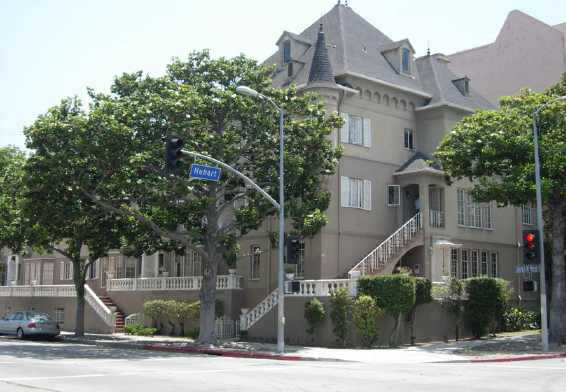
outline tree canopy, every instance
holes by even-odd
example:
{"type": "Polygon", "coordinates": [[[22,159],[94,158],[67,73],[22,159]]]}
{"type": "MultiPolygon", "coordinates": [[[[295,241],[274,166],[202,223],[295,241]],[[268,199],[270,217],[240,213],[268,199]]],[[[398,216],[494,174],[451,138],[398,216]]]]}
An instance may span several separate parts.
{"type": "MultiPolygon", "coordinates": [[[[440,144],[435,156],[445,171],[448,183],[465,177],[473,182],[472,193],[475,200],[480,202],[495,201],[501,206],[511,205],[518,206],[536,202],[535,169],[533,125],[533,112],[552,100],[566,95],[566,72],[561,82],[542,94],[525,89],[515,96],[501,98],[499,111],[478,111],[458,123],[440,144]]],[[[554,343],[566,343],[566,307],[564,257],[564,212],[566,205],[566,123],[566,101],[557,101],[547,106],[538,113],[537,120],[542,199],[543,207],[554,222],[552,229],[552,267],[553,281],[551,295],[549,339],[554,343]]]]}
{"type": "MultiPolygon", "coordinates": [[[[89,92],[93,101],[88,112],[79,116],[83,135],[74,142],[68,159],[87,162],[77,178],[81,193],[99,206],[120,216],[135,219],[150,228],[155,235],[166,240],[180,253],[190,250],[200,254],[203,262],[203,283],[201,293],[201,329],[199,341],[209,343],[214,342],[214,299],[218,267],[224,261],[234,259],[239,251],[237,240],[260,227],[264,219],[277,213],[275,207],[252,189],[247,189],[242,179],[224,170],[218,182],[189,179],[190,163],[199,161],[185,156],[180,175],[169,175],[164,171],[165,139],[168,134],[178,135],[185,141],[184,149],[210,156],[227,164],[250,177],[277,201],[279,192],[278,132],[280,119],[270,104],[261,100],[236,94],[236,86],[245,85],[263,93],[285,109],[285,211],[295,233],[304,237],[312,237],[327,223],[324,213],[330,202],[330,192],[321,187],[321,176],[333,174],[342,148],[334,148],[327,136],[342,124],[342,119],[334,113],[328,115],[314,93],[298,92],[294,85],[284,91],[270,88],[272,69],[244,57],[212,59],[207,51],[191,53],[186,61],[175,59],[168,65],[166,75],[159,77],[144,76],[142,72],[126,74],[116,78],[109,94],[89,92]]],[[[129,242],[134,250],[143,245],[129,242]]]]}

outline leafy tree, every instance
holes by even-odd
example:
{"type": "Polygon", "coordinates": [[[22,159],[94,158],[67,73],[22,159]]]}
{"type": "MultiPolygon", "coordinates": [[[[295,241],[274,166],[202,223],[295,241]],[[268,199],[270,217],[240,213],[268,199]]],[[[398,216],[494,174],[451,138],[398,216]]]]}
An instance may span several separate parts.
{"type": "Polygon", "coordinates": [[[331,292],[330,302],[331,308],[330,316],[333,326],[333,332],[336,338],[336,343],[342,346],[345,346],[348,338],[348,330],[349,322],[348,317],[352,300],[346,287],[342,287],[331,292]]]}
{"type": "Polygon", "coordinates": [[[324,306],[321,301],[315,298],[305,302],[305,309],[304,316],[308,323],[310,327],[305,331],[311,335],[311,342],[314,343],[315,339],[315,334],[317,326],[324,320],[325,312],[324,306]]]}
{"type": "Polygon", "coordinates": [[[244,57],[212,59],[207,51],[191,53],[186,61],[174,60],[163,77],[144,77],[142,73],[126,74],[116,79],[109,94],[90,93],[93,101],[87,117],[88,136],[81,139],[82,146],[76,149],[77,159],[87,154],[90,167],[81,174],[81,191],[98,205],[119,215],[135,219],[151,228],[154,234],[165,239],[181,251],[194,251],[201,256],[203,264],[203,281],[201,290],[200,343],[214,343],[214,305],[218,268],[224,262],[234,263],[240,238],[261,227],[265,219],[278,213],[277,209],[252,189],[247,189],[242,179],[223,169],[219,182],[190,179],[188,175],[193,158],[186,158],[179,176],[164,172],[164,151],[166,134],[175,134],[184,138],[185,149],[213,157],[248,175],[277,201],[279,192],[278,132],[280,120],[271,106],[264,101],[236,94],[236,86],[246,85],[266,95],[285,108],[285,211],[295,233],[303,237],[313,237],[328,221],[323,212],[328,208],[331,194],[320,186],[321,175],[333,174],[342,148],[334,148],[328,137],[333,130],[341,126],[343,120],[334,113],[327,115],[315,94],[303,92],[299,95],[295,86],[283,91],[269,88],[272,69],[244,57]]]}
{"type": "Polygon", "coordinates": [[[142,306],[144,316],[149,316],[152,320],[154,328],[157,328],[157,333],[161,335],[162,325],[158,327],[158,323],[161,316],[165,314],[166,310],[166,301],[159,299],[145,302],[142,306]]]}
{"type": "Polygon", "coordinates": [[[372,297],[366,295],[362,295],[354,302],[354,312],[353,316],[356,329],[363,337],[365,347],[370,348],[376,343],[379,337],[379,330],[377,322],[377,318],[382,312],[378,307],[375,301],[372,297]]]}
{"type": "Polygon", "coordinates": [[[21,250],[22,226],[22,218],[19,206],[22,195],[22,188],[21,184],[24,174],[24,166],[26,159],[25,154],[16,147],[8,146],[0,148],[0,248],[7,247],[11,248],[16,253],[21,250]]]}
{"type": "Polygon", "coordinates": [[[395,324],[389,336],[389,346],[394,348],[397,344],[397,334],[400,322],[400,318],[401,314],[407,314],[411,309],[415,302],[416,290],[415,280],[411,276],[403,275],[378,275],[374,276],[364,276],[358,280],[358,293],[361,295],[370,295],[376,302],[378,307],[395,319],[395,324]]]}
{"type": "MultiPolygon", "coordinates": [[[[519,206],[536,201],[534,159],[533,112],[553,99],[566,95],[566,72],[560,84],[554,86],[544,93],[536,93],[528,89],[522,90],[517,96],[501,97],[499,111],[477,111],[474,115],[464,118],[440,144],[435,155],[445,171],[448,183],[466,177],[475,184],[472,189],[474,199],[479,202],[496,201],[499,206],[519,206]]],[[[550,309],[549,342],[556,344],[566,344],[566,286],[564,237],[565,233],[566,183],[563,176],[566,171],[566,101],[557,101],[541,110],[537,117],[539,145],[542,201],[545,212],[552,220],[552,280],[550,309]]]]}
{"type": "MultiPolygon", "coordinates": [[[[88,272],[95,260],[107,254],[110,249],[118,249],[122,247],[125,238],[131,238],[134,245],[138,240],[129,232],[140,234],[145,228],[134,219],[118,215],[102,208],[81,192],[82,175],[90,170],[91,164],[87,154],[83,154],[84,140],[89,138],[89,122],[81,108],[80,102],[75,98],[65,100],[38,117],[34,124],[25,128],[26,146],[32,151],[23,168],[23,173],[20,184],[20,197],[17,206],[21,215],[18,235],[13,236],[11,241],[19,252],[27,245],[41,252],[57,252],[71,261],[73,265],[73,277],[77,298],[77,304],[75,336],[84,336],[85,283],[88,272]]],[[[160,243],[159,237],[153,234],[153,241],[146,244],[160,243]]]]}
{"type": "Polygon", "coordinates": [[[433,300],[432,295],[432,283],[430,280],[423,278],[415,278],[415,301],[409,312],[405,314],[406,319],[409,323],[410,331],[410,339],[411,345],[414,345],[416,339],[415,332],[415,328],[416,310],[418,306],[430,303],[433,300]]]}

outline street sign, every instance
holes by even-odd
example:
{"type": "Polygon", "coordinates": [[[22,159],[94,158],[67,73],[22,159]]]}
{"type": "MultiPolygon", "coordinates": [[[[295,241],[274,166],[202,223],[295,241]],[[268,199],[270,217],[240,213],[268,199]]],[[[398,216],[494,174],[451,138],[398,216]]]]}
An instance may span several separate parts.
{"type": "Polygon", "coordinates": [[[522,266],[515,266],[515,273],[519,274],[520,273],[538,273],[538,265],[524,265],[522,266]]]}
{"type": "Polygon", "coordinates": [[[220,168],[210,167],[202,165],[196,164],[191,165],[190,178],[196,178],[213,181],[218,181],[220,174],[221,170],[220,168]]]}

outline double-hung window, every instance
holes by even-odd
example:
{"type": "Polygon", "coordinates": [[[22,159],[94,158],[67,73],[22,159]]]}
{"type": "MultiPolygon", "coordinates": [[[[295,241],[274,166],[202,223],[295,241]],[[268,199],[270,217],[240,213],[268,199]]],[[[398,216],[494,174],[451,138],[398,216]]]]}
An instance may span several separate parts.
{"type": "Polygon", "coordinates": [[[471,253],[471,276],[473,277],[477,277],[478,275],[478,258],[479,252],[476,250],[472,250],[471,253]]]}
{"type": "Polygon", "coordinates": [[[498,277],[498,253],[496,252],[491,252],[491,277],[496,278],[498,277]]]}
{"type": "Polygon", "coordinates": [[[481,254],[481,276],[488,276],[488,252],[486,251],[482,251],[481,254]]]}
{"type": "Polygon", "coordinates": [[[522,224],[527,225],[532,225],[532,217],[531,210],[532,212],[532,207],[531,203],[527,203],[529,204],[524,205],[521,207],[522,217],[522,224]]]}
{"type": "Polygon", "coordinates": [[[415,137],[414,132],[413,130],[405,129],[404,132],[404,148],[408,150],[415,150],[415,137]]]}
{"type": "Polygon", "coordinates": [[[365,180],[349,178],[350,177],[341,177],[341,206],[346,207],[360,208],[367,210],[371,210],[371,182],[365,180]]]}
{"type": "Polygon", "coordinates": [[[341,142],[346,143],[361,145],[365,147],[371,147],[371,123],[370,119],[357,116],[352,116],[342,112],[342,116],[345,121],[341,131],[341,142]]]}
{"type": "Polygon", "coordinates": [[[461,250],[461,257],[462,275],[462,279],[467,279],[468,277],[468,250],[461,250]]]}
{"type": "Polygon", "coordinates": [[[458,226],[474,228],[484,228],[489,230],[493,230],[492,215],[492,208],[491,203],[480,203],[474,202],[472,195],[463,189],[457,189],[457,222],[458,226]]]}
{"type": "Polygon", "coordinates": [[[67,262],[61,261],[60,278],[62,280],[71,280],[73,277],[73,266],[72,262],[67,262]]]}
{"type": "Polygon", "coordinates": [[[261,251],[260,246],[254,245],[251,248],[251,264],[250,279],[254,279],[256,280],[260,278],[260,269],[261,251]]]}
{"type": "Polygon", "coordinates": [[[458,249],[451,249],[451,277],[453,278],[457,278],[458,276],[458,249]]]}

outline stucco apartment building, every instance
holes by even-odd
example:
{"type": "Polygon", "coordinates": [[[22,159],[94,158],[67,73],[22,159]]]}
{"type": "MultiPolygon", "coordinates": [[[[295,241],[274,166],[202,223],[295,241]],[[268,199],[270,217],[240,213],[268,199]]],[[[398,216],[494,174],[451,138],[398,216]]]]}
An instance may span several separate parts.
{"type": "MultiPolygon", "coordinates": [[[[492,203],[475,203],[467,192],[468,183],[462,181],[447,187],[443,179],[443,170],[429,162],[440,141],[459,120],[479,109],[495,108],[474,88],[474,80],[460,77],[447,68],[449,61],[442,53],[414,58],[415,50],[408,39],[394,42],[347,6],[338,4],[298,35],[284,30],[276,42],[277,51],[264,62],[276,65],[272,85],[282,88],[295,84],[302,90],[314,91],[326,102],[327,111],[336,111],[345,118],[345,125],[330,136],[335,146],[342,145],[345,150],[335,175],[324,179],[320,185],[332,191],[332,201],[327,213],[329,224],[312,239],[301,239],[301,260],[295,271],[295,279],[300,281],[301,292],[286,295],[287,335],[295,342],[305,341],[304,301],[314,296],[321,297],[326,305],[330,288],[346,286],[353,296],[356,292],[356,279],[360,274],[391,274],[396,266],[408,266],[416,274],[441,283],[444,275],[461,278],[485,275],[506,278],[515,289],[514,300],[520,294],[524,303],[535,305],[536,296],[520,291],[520,277],[514,273],[514,266],[521,263],[520,232],[533,226],[533,214],[530,208],[498,208],[492,203]]],[[[200,286],[200,261],[194,253],[183,256],[164,254],[145,255],[140,259],[126,258],[117,251],[98,261],[87,282],[93,294],[87,316],[93,319],[107,311],[96,301],[99,296],[126,315],[140,313],[143,301],[156,298],[178,298],[196,300],[200,286]],[[161,266],[167,270],[166,277],[160,270],[161,266]]],[[[264,230],[277,228],[277,220],[267,220],[261,229],[241,242],[242,253],[252,255],[238,263],[236,271],[220,270],[217,286],[228,319],[235,320],[254,337],[275,338],[276,331],[277,278],[277,252],[258,253],[270,246],[264,230]]],[[[32,299],[50,312],[60,310],[54,287],[71,283],[68,262],[55,257],[7,255],[7,281],[18,286],[0,288],[0,307],[26,306],[32,299]],[[40,298],[31,294],[41,286],[49,293],[40,298]]],[[[430,327],[418,339],[423,340],[440,337],[438,308],[424,309],[430,327]]],[[[321,343],[334,341],[328,319],[321,329],[321,343]]],[[[109,322],[87,325],[87,329],[113,330],[111,317],[109,322]]],[[[64,310],[70,315],[74,310],[67,305],[64,310]]]]}
{"type": "Polygon", "coordinates": [[[528,87],[535,91],[541,92],[560,81],[562,74],[566,69],[566,23],[551,26],[532,17],[518,10],[510,12],[496,39],[493,43],[474,48],[461,51],[447,56],[450,61],[449,68],[456,74],[470,78],[475,89],[479,92],[493,104],[497,106],[500,96],[517,94],[521,88],[528,87]]]}

